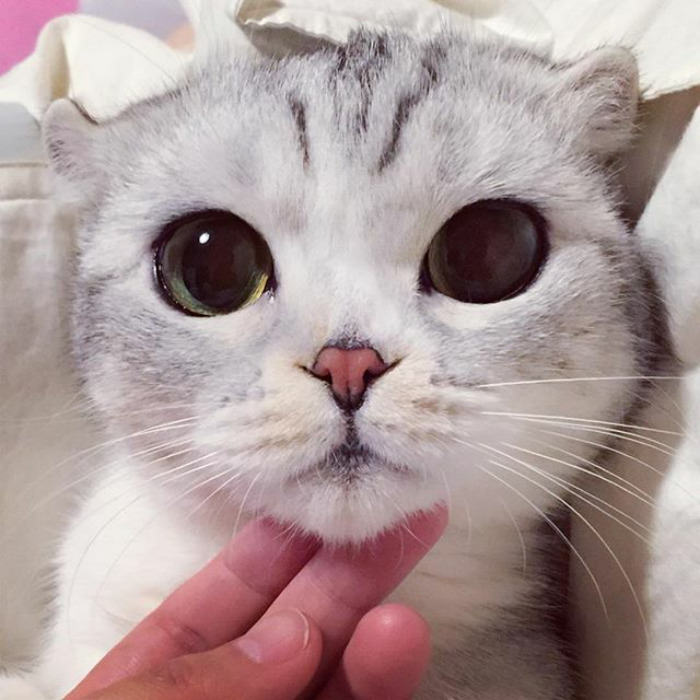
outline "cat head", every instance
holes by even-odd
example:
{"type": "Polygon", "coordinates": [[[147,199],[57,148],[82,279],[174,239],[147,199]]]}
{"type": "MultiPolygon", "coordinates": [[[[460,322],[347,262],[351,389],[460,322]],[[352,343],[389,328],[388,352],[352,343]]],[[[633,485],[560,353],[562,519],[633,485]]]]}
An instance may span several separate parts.
{"type": "Polygon", "coordinates": [[[336,541],[360,540],[439,500],[452,500],[452,518],[486,522],[547,507],[605,439],[579,439],[586,421],[618,421],[628,412],[651,351],[651,322],[642,263],[633,238],[618,219],[605,165],[630,141],[637,98],[636,64],[624,50],[602,49],[571,65],[556,65],[508,46],[445,36],[424,44],[402,36],[359,35],[346,46],[278,60],[212,57],[174,91],[133,107],[108,123],[94,124],[65,100],[52,106],[43,124],[48,154],[60,181],[79,201],[82,217],[73,321],[74,348],[91,396],[128,457],[129,467],[140,470],[177,502],[264,513],[336,541]]]}

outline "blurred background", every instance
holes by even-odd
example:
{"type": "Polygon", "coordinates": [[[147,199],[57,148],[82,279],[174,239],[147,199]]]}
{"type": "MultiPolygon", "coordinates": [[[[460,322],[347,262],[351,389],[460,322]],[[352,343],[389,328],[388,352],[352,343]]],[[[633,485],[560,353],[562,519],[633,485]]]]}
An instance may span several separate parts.
{"type": "Polygon", "coordinates": [[[164,38],[169,36],[186,21],[184,14],[177,0],[0,0],[0,75],[33,52],[39,31],[48,21],[62,14],[82,12],[143,28],[156,35],[164,38]]]}

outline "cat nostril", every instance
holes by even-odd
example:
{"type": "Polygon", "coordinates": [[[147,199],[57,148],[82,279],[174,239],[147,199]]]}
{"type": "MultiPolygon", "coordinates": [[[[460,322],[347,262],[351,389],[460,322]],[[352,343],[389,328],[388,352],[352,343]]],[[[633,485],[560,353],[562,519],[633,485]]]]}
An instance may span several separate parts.
{"type": "Polygon", "coordinates": [[[371,348],[363,348],[345,349],[333,346],[323,347],[310,371],[316,377],[330,384],[335,399],[339,406],[345,410],[355,410],[361,405],[367,388],[372,381],[386,372],[389,367],[375,350],[371,348]]]}

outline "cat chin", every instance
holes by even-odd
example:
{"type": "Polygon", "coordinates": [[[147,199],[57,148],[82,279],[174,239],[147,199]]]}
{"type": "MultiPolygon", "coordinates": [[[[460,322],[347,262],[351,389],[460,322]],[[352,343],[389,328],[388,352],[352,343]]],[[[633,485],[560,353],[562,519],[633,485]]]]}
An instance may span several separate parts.
{"type": "Polygon", "coordinates": [[[382,533],[399,525],[415,514],[431,510],[444,500],[444,490],[430,488],[424,481],[409,483],[405,477],[392,479],[385,476],[352,485],[338,483],[320,483],[313,485],[295,486],[266,504],[264,511],[266,515],[335,545],[362,543],[375,538],[382,533]]]}

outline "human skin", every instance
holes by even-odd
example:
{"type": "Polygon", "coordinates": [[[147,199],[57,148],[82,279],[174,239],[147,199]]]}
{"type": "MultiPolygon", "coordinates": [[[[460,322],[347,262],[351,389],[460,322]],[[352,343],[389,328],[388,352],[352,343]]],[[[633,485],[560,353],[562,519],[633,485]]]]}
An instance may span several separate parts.
{"type": "Polygon", "coordinates": [[[192,50],[194,43],[194,33],[190,24],[184,24],[174,31],[167,39],[167,43],[174,48],[185,51],[192,50]]]}
{"type": "Polygon", "coordinates": [[[443,508],[411,518],[405,526],[384,534],[366,547],[327,548],[312,539],[286,533],[281,526],[265,519],[250,523],[217,557],[177,590],[120,642],[65,699],[70,700],[160,700],[232,700],[285,700],[313,696],[323,700],[406,700],[417,689],[430,656],[429,630],[424,620],[407,606],[380,603],[395,588],[440,537],[448,520],[443,508]]]}

